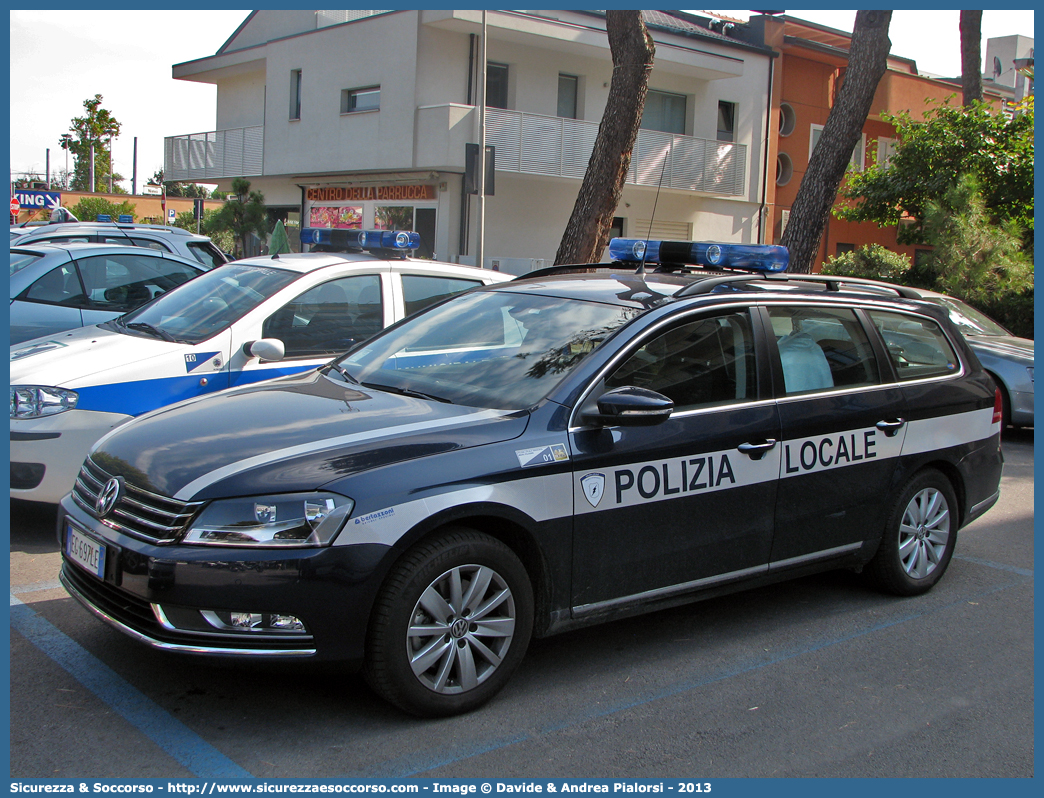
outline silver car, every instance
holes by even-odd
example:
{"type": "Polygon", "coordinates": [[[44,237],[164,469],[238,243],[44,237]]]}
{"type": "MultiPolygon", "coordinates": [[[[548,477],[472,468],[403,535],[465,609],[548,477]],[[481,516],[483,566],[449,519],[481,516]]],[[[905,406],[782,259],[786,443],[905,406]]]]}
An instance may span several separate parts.
{"type": "Polygon", "coordinates": [[[917,289],[923,300],[941,305],[947,309],[951,320],[960,330],[986,370],[993,378],[1002,392],[1003,406],[1003,422],[1005,426],[1033,427],[1034,369],[1034,342],[1014,335],[991,318],[960,300],[940,293],[917,289]]]}
{"type": "Polygon", "coordinates": [[[116,245],[144,247],[181,256],[197,263],[205,269],[215,268],[230,260],[208,237],[194,234],[184,229],[171,226],[127,223],[83,222],[75,222],[11,229],[24,231],[17,237],[12,236],[11,245],[85,243],[102,243],[116,245]]]}
{"type": "Polygon", "coordinates": [[[66,330],[104,322],[128,312],[205,271],[201,264],[173,254],[151,249],[118,245],[73,243],[65,245],[10,245],[10,343],[14,344],[66,330]]]}

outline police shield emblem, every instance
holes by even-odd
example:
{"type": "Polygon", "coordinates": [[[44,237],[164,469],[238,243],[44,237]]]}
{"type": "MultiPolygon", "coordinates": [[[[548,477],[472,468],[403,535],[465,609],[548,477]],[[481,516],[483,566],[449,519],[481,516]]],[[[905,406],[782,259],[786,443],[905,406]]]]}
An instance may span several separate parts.
{"type": "Polygon", "coordinates": [[[603,495],[605,480],[604,474],[600,473],[591,473],[584,476],[580,481],[583,493],[585,497],[592,507],[597,507],[603,495]]]}

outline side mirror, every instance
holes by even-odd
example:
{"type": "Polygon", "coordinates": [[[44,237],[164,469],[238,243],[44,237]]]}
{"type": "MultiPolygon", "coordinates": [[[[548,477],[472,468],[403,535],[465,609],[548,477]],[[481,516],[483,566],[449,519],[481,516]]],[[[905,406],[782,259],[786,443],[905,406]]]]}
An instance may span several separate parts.
{"type": "Polygon", "coordinates": [[[246,342],[243,346],[243,352],[248,357],[256,357],[269,362],[282,360],[285,353],[285,349],[284,344],[281,340],[272,338],[264,338],[258,340],[246,342]]]}
{"type": "Polygon", "coordinates": [[[597,400],[598,414],[584,414],[584,420],[608,426],[652,426],[665,422],[674,410],[674,401],[659,393],[639,387],[627,386],[610,390],[597,400]]]}

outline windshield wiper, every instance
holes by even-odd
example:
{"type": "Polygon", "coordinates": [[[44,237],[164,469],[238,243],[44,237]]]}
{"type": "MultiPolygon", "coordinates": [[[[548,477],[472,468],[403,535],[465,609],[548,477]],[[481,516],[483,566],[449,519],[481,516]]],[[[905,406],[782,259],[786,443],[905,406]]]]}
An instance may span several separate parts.
{"type": "Polygon", "coordinates": [[[430,394],[425,393],[411,389],[375,383],[368,382],[361,385],[365,387],[394,393],[405,396],[439,402],[442,403],[453,404],[452,400],[430,394]]]}
{"type": "Polygon", "coordinates": [[[126,328],[141,331],[168,342],[180,342],[176,338],[169,333],[145,322],[132,322],[128,323],[124,322],[120,325],[126,328]]]}
{"type": "Polygon", "coordinates": [[[345,368],[334,362],[329,362],[319,370],[324,371],[330,369],[334,370],[344,378],[348,382],[357,385],[362,385],[350,372],[348,372],[345,368]]]}

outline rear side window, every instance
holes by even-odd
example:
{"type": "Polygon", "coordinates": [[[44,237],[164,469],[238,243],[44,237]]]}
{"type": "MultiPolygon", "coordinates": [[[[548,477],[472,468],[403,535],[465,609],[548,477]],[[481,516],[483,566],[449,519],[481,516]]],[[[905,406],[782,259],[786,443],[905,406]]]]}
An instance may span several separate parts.
{"type": "Polygon", "coordinates": [[[140,247],[148,248],[163,252],[171,252],[172,250],[164,244],[156,240],[137,237],[133,237],[129,239],[125,238],[121,239],[105,239],[114,243],[122,243],[140,247]]]}
{"type": "Polygon", "coordinates": [[[852,309],[832,309],[798,306],[794,307],[769,307],[768,311],[782,367],[786,395],[834,389],[847,389],[878,384],[880,380],[880,370],[868,337],[852,309]]]}
{"type": "Polygon", "coordinates": [[[420,310],[457,293],[482,285],[481,281],[456,278],[425,275],[416,275],[402,274],[402,281],[406,315],[408,316],[420,310]]]}
{"type": "Polygon", "coordinates": [[[43,256],[23,251],[11,250],[10,255],[10,274],[12,275],[34,263],[43,256]]]}
{"type": "Polygon", "coordinates": [[[188,245],[189,250],[193,257],[201,263],[205,268],[210,269],[215,268],[225,263],[226,260],[222,252],[210,242],[190,242],[188,245]]]}
{"type": "Polygon", "coordinates": [[[900,381],[946,376],[957,373],[960,368],[959,359],[939,325],[929,319],[884,311],[873,310],[868,313],[884,340],[890,357],[900,381]]]}
{"type": "Polygon", "coordinates": [[[68,235],[66,236],[51,236],[34,239],[36,243],[61,245],[71,243],[91,243],[95,240],[87,235],[68,235]]]}

